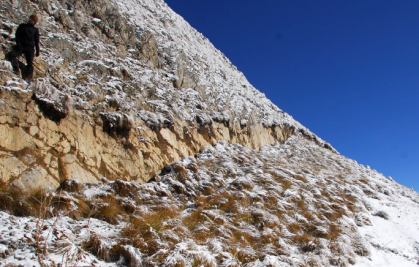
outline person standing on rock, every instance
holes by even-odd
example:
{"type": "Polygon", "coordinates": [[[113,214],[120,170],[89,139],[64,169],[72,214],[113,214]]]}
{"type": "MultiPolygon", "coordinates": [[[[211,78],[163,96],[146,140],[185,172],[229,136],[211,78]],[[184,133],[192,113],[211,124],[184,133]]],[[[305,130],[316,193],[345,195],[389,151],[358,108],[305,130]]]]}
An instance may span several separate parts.
{"type": "Polygon", "coordinates": [[[27,67],[26,65],[26,70],[22,78],[32,79],[34,70],[33,65],[34,56],[38,57],[40,55],[39,42],[39,31],[35,26],[38,21],[38,17],[34,14],[29,17],[28,23],[23,23],[19,25],[15,33],[16,45],[13,50],[9,55],[10,59],[13,69],[14,73],[19,76],[20,72],[19,66],[19,62],[17,58],[23,54],[25,56],[27,67]]]}

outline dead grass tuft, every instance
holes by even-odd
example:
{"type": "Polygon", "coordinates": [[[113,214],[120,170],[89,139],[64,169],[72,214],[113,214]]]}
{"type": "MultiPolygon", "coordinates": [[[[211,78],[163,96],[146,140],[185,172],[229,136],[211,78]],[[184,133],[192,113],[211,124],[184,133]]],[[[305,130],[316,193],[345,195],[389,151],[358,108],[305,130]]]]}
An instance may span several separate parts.
{"type": "Polygon", "coordinates": [[[221,210],[227,213],[237,213],[238,211],[239,206],[243,207],[247,207],[251,203],[248,203],[248,199],[244,199],[243,201],[240,201],[235,198],[233,194],[227,191],[223,191],[218,193],[211,196],[210,201],[211,205],[216,207],[221,210]]]}
{"type": "Polygon", "coordinates": [[[329,212],[324,212],[324,215],[329,221],[334,222],[335,222],[340,218],[345,215],[347,216],[345,210],[341,209],[337,211],[334,210],[329,212]]]}
{"type": "Polygon", "coordinates": [[[299,224],[297,223],[293,223],[289,225],[287,226],[289,227],[287,227],[290,232],[295,234],[298,233],[298,232],[301,228],[299,224]]]}
{"type": "Polygon", "coordinates": [[[198,174],[199,169],[198,165],[194,162],[192,162],[187,166],[187,170],[188,169],[192,172],[196,174],[197,172],[198,174]]]}
{"type": "Polygon", "coordinates": [[[292,240],[294,241],[303,252],[312,252],[317,248],[317,244],[316,239],[306,233],[302,233],[304,234],[301,234],[293,236],[292,240]]]}
{"type": "Polygon", "coordinates": [[[305,211],[306,207],[306,204],[304,199],[300,199],[297,203],[298,208],[301,210],[305,211]]]}
{"type": "Polygon", "coordinates": [[[212,202],[209,198],[209,197],[201,195],[195,201],[195,206],[198,208],[207,209],[211,207],[212,202]]]}
{"type": "Polygon", "coordinates": [[[227,251],[233,255],[233,259],[241,266],[257,260],[257,255],[251,251],[237,247],[232,247],[227,251]]]}
{"type": "Polygon", "coordinates": [[[332,223],[329,227],[328,237],[327,235],[326,239],[330,240],[334,240],[338,238],[342,232],[341,228],[337,225],[333,224],[332,223]]]}
{"type": "MultiPolygon", "coordinates": [[[[121,236],[126,239],[134,247],[140,249],[141,252],[150,255],[154,254],[162,248],[161,244],[158,240],[160,239],[154,228],[149,224],[142,218],[137,218],[135,217],[131,219],[130,224],[121,231],[121,236]]],[[[157,224],[154,227],[161,229],[161,225],[162,224],[158,225],[156,220],[152,222],[157,224]]]]}
{"type": "Polygon", "coordinates": [[[180,164],[174,164],[173,166],[173,170],[175,171],[177,179],[182,182],[188,179],[188,172],[184,166],[180,164]]]}
{"type": "Polygon", "coordinates": [[[362,179],[360,180],[358,181],[364,184],[368,184],[368,181],[364,179],[362,179]]]}
{"type": "Polygon", "coordinates": [[[243,212],[236,214],[235,218],[234,216],[233,224],[237,226],[241,225],[242,224],[251,225],[255,224],[254,217],[250,212],[243,212]]]}
{"type": "Polygon", "coordinates": [[[203,210],[202,208],[198,208],[191,211],[185,216],[182,219],[183,225],[189,229],[189,230],[193,230],[200,225],[209,219],[204,213],[203,215],[203,210]]]}
{"type": "Polygon", "coordinates": [[[304,176],[300,175],[296,175],[294,178],[297,180],[301,181],[305,183],[307,182],[307,180],[304,176]]]}
{"type": "Polygon", "coordinates": [[[284,191],[288,189],[291,188],[292,184],[292,182],[288,180],[284,179],[282,180],[280,180],[280,182],[282,185],[283,192],[284,191]]]}
{"type": "Polygon", "coordinates": [[[6,185],[2,183],[0,190],[0,210],[7,211],[12,215],[19,216],[35,216],[36,212],[33,207],[32,208],[28,202],[27,204],[26,198],[22,195],[20,191],[15,188],[10,188],[6,185]]]}
{"type": "Polygon", "coordinates": [[[103,220],[109,223],[113,224],[117,224],[118,222],[118,216],[124,214],[124,213],[123,209],[113,195],[107,195],[102,197],[101,202],[97,205],[99,206],[95,207],[93,214],[92,212],[92,217],[103,220]]]}
{"type": "Polygon", "coordinates": [[[110,254],[109,252],[111,248],[105,241],[104,242],[105,238],[95,233],[91,235],[89,239],[83,243],[83,247],[85,250],[90,252],[101,260],[108,261],[110,260],[110,254]]]}

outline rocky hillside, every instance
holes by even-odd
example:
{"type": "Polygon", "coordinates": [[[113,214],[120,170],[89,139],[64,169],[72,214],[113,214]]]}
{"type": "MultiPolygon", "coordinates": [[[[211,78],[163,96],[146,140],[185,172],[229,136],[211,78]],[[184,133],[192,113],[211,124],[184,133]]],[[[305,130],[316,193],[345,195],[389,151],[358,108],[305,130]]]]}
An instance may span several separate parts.
{"type": "Polygon", "coordinates": [[[0,212],[0,255],[5,263],[29,266],[55,266],[64,262],[64,266],[300,266],[407,266],[417,266],[419,243],[419,194],[370,169],[307,140],[301,133],[291,137],[283,144],[268,145],[256,150],[223,141],[205,149],[194,157],[187,157],[164,168],[154,181],[142,185],[136,182],[102,180],[95,183],[83,183],[73,180],[64,181],[58,190],[45,195],[37,192],[26,197],[15,191],[4,191],[0,196],[0,208],[7,212],[0,212]]]}
{"type": "Polygon", "coordinates": [[[252,86],[221,52],[215,49],[207,39],[191,27],[162,1],[49,1],[6,0],[0,3],[2,59],[13,45],[14,30],[28,15],[37,12],[40,16],[39,27],[41,35],[41,57],[36,60],[35,80],[28,83],[13,76],[8,62],[2,61],[0,76],[2,102],[0,127],[2,155],[2,181],[24,189],[35,185],[27,182],[29,176],[37,181],[36,186],[56,186],[65,179],[75,179],[85,182],[97,181],[103,177],[113,180],[118,178],[131,181],[145,182],[158,173],[163,166],[185,156],[192,156],[204,147],[222,140],[255,148],[281,141],[299,131],[322,146],[331,147],[274,105],[252,86]]]}
{"type": "Polygon", "coordinates": [[[411,267],[419,260],[419,195],[371,169],[341,156],[329,145],[277,107],[251,85],[221,52],[160,0],[99,0],[95,1],[57,0],[5,0],[0,3],[0,97],[0,210],[0,264],[34,266],[226,266],[391,266],[395,261],[411,267]],[[35,79],[27,82],[15,76],[6,57],[12,46],[15,28],[33,13],[38,13],[41,38],[41,56],[35,60],[35,79]]]}

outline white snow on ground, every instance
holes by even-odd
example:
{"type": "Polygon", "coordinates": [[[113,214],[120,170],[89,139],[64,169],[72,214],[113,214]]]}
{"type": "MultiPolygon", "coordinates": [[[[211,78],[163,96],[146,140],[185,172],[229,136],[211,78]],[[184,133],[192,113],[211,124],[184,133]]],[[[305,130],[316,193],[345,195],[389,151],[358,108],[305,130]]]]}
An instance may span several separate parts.
{"type": "Polygon", "coordinates": [[[34,217],[16,217],[0,211],[0,266],[55,266],[58,264],[64,264],[64,266],[116,266],[99,260],[95,257],[81,248],[83,242],[93,234],[101,236],[104,241],[115,236],[117,232],[115,227],[104,222],[94,219],[78,221],[73,220],[67,217],[56,217],[45,220],[40,220],[34,217]],[[44,255],[37,256],[37,251],[42,250],[46,245],[48,252],[44,255]]]}
{"type": "Polygon", "coordinates": [[[359,263],[355,266],[364,267],[387,266],[408,267],[419,266],[419,204],[413,202],[407,198],[401,195],[392,197],[387,200],[370,200],[373,209],[377,211],[386,211],[390,218],[386,220],[378,216],[371,216],[372,226],[365,226],[360,228],[361,233],[371,244],[372,256],[359,259],[359,263]]]}
{"type": "Polygon", "coordinates": [[[203,262],[204,266],[217,266],[221,261],[224,267],[230,263],[235,266],[244,255],[252,256],[261,253],[259,258],[255,257],[244,266],[313,266],[347,266],[351,262],[358,267],[387,266],[417,266],[419,259],[419,195],[377,172],[319,146],[300,135],[290,137],[286,143],[263,147],[259,150],[253,150],[242,146],[221,141],[212,147],[207,147],[195,157],[188,157],[167,167],[165,171],[155,182],[142,185],[134,182],[112,182],[105,179],[98,183],[86,184],[79,192],[59,194],[69,199],[91,199],[90,206],[108,205],[101,202],[103,196],[114,196],[120,202],[136,209],[114,225],[92,218],[76,221],[65,216],[52,218],[37,226],[38,219],[29,217],[19,218],[0,211],[0,263],[33,266],[40,266],[40,260],[48,265],[58,264],[71,256],[79,256],[78,263],[96,266],[112,266],[125,265],[116,259],[107,263],[86,251],[86,244],[94,235],[95,251],[108,250],[120,243],[137,263],[145,261],[155,265],[174,266],[183,262],[188,267],[195,261],[203,262]],[[128,236],[123,234],[132,217],[151,221],[142,228],[134,225],[148,236],[142,236],[135,230],[128,236]],[[165,206],[164,211],[179,210],[160,223],[146,218],[165,206]],[[117,194],[116,188],[125,188],[125,198],[117,194]],[[147,253],[147,244],[155,247],[155,253],[147,253]],[[307,229],[309,242],[297,237],[303,236],[307,229]],[[36,254],[46,246],[49,250],[43,254],[36,254]],[[199,234],[209,235],[206,239],[200,241],[199,234]],[[197,221],[193,214],[201,214],[201,219],[197,221]],[[37,240],[37,231],[41,231],[41,238],[37,240]],[[139,238],[143,241],[136,243],[131,241],[139,238]]]}

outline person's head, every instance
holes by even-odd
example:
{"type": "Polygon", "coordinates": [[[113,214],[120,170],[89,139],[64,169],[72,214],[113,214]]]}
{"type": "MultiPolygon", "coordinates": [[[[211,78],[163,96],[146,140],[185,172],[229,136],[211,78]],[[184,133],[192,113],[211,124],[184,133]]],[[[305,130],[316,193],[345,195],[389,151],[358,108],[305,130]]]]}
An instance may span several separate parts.
{"type": "Polygon", "coordinates": [[[29,19],[29,23],[34,24],[34,25],[37,24],[38,20],[38,16],[35,14],[34,14],[30,16],[29,19]]]}

